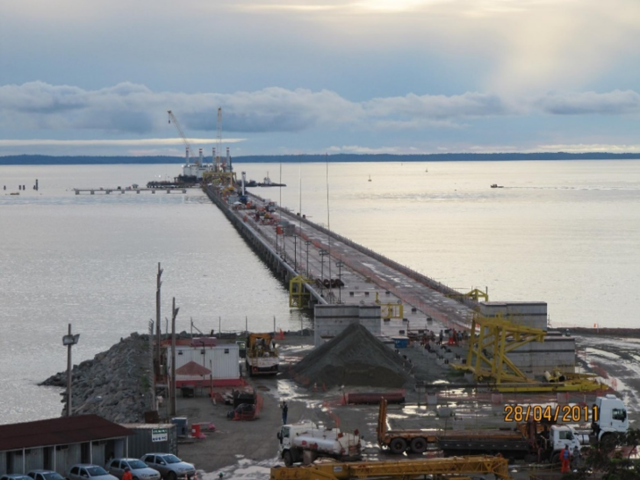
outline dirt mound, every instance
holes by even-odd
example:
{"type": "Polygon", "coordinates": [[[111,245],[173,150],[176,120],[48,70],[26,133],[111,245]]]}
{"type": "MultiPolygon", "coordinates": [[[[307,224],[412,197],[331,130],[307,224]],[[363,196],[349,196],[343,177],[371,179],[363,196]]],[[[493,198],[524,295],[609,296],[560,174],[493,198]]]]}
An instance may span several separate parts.
{"type": "Polygon", "coordinates": [[[291,372],[295,381],[305,386],[324,385],[328,388],[339,385],[354,386],[366,386],[386,388],[399,388],[412,379],[404,367],[402,358],[382,343],[364,327],[358,324],[351,324],[342,333],[323,345],[315,349],[304,358],[293,366],[291,372]]]}

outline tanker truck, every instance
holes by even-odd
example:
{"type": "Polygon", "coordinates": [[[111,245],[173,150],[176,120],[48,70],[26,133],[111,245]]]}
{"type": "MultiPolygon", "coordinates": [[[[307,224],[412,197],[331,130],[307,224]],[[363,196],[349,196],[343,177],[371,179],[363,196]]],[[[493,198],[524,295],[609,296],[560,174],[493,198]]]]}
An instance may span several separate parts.
{"type": "Polygon", "coordinates": [[[287,467],[297,463],[311,464],[317,457],[330,457],[342,461],[352,461],[361,459],[361,439],[357,430],[353,433],[346,433],[337,428],[330,429],[320,428],[312,422],[304,422],[300,423],[283,425],[277,435],[279,442],[279,454],[287,467]]]}

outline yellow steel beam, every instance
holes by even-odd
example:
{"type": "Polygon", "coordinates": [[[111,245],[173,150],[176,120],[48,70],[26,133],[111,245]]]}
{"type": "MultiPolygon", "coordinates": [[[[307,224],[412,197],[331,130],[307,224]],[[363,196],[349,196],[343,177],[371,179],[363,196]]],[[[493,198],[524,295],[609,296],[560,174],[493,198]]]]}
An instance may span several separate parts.
{"type": "Polygon", "coordinates": [[[366,462],[314,464],[306,466],[290,467],[275,467],[271,469],[270,480],[313,480],[317,479],[338,480],[377,478],[395,479],[400,478],[412,478],[423,475],[493,474],[499,478],[506,480],[511,480],[508,470],[508,462],[505,458],[489,456],[468,456],[464,457],[437,458],[405,461],[366,462]]]}

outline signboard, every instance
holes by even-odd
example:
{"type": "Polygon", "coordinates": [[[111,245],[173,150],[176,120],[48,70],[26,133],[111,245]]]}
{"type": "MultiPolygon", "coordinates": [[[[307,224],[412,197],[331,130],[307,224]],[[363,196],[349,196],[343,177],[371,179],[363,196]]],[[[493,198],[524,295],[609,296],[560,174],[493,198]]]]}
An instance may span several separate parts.
{"type": "Polygon", "coordinates": [[[152,438],[152,442],[159,442],[168,441],[168,429],[164,428],[162,429],[152,429],[151,438],[152,438]]]}

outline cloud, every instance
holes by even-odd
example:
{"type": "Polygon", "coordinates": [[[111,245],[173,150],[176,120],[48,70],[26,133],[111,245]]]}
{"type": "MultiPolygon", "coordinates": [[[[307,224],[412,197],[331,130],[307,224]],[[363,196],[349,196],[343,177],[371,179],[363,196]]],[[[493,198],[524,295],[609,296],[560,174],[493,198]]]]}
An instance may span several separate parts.
{"type": "Polygon", "coordinates": [[[534,101],[534,105],[543,112],[556,115],[569,115],[602,114],[612,115],[640,113],[640,95],[636,92],[628,90],[624,91],[617,90],[605,93],[588,92],[578,93],[551,93],[540,97],[534,101]]]}
{"type": "Polygon", "coordinates": [[[632,90],[604,92],[554,92],[534,97],[504,98],[498,95],[478,92],[468,92],[457,95],[407,95],[373,99],[357,102],[349,100],[330,90],[287,89],[272,87],[250,92],[236,92],[232,94],[155,92],[145,86],[126,82],[102,89],[90,90],[65,85],[55,86],[40,81],[25,84],[0,86],[0,126],[6,131],[28,131],[34,138],[33,132],[96,132],[110,138],[133,137],[140,138],[164,134],[174,144],[180,141],[173,126],[167,124],[167,110],[171,109],[179,120],[185,135],[190,136],[196,132],[203,132],[212,139],[216,138],[218,106],[222,108],[222,128],[226,140],[230,133],[240,133],[234,141],[241,141],[245,135],[265,133],[291,133],[320,131],[387,132],[414,132],[426,130],[455,130],[472,128],[477,120],[501,117],[525,117],[533,114],[560,115],[624,115],[640,113],[640,95],[632,90]]]}
{"type": "MultiPolygon", "coordinates": [[[[31,139],[0,139],[0,147],[29,146],[69,146],[73,147],[82,146],[122,146],[126,147],[145,146],[162,146],[183,145],[182,138],[147,138],[145,139],[116,139],[106,140],[102,139],[82,140],[31,139]]],[[[209,145],[213,142],[211,138],[188,138],[189,143],[193,145],[209,145]]],[[[246,140],[241,138],[225,138],[225,143],[237,143],[246,140]]]]}

